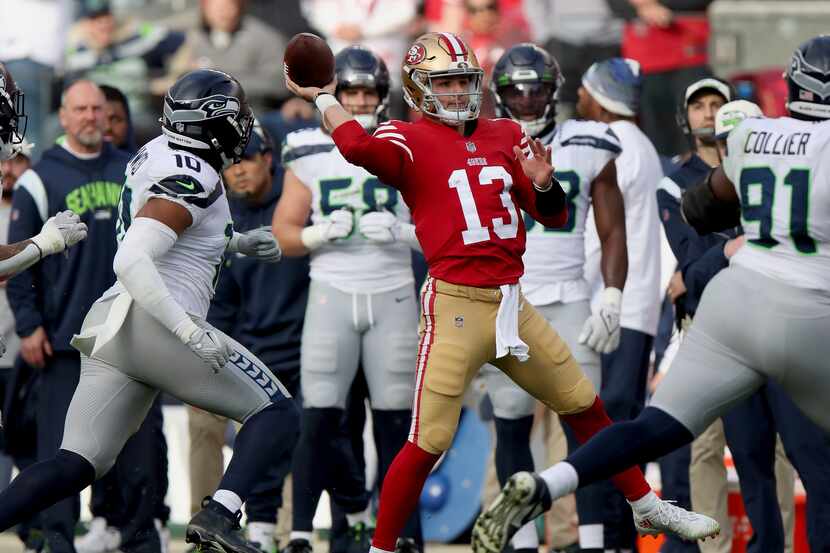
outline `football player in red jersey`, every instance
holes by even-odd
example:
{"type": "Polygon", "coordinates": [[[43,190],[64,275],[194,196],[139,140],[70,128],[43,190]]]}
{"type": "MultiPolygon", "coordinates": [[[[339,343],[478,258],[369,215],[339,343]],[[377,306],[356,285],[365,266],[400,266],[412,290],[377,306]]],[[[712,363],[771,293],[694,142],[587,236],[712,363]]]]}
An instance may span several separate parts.
{"type": "MultiPolygon", "coordinates": [[[[428,33],[419,37],[408,51],[402,69],[405,101],[424,116],[416,124],[394,120],[381,124],[370,137],[333,96],[334,82],[324,88],[300,87],[286,77],[289,88],[299,96],[315,102],[342,155],[400,191],[409,208],[430,272],[422,293],[420,335],[415,394],[409,440],[390,467],[382,489],[372,553],[392,552],[404,522],[417,504],[425,479],[441,454],[450,447],[458,423],[464,390],[483,364],[492,363],[563,418],[582,442],[611,423],[592,385],[573,358],[566,344],[521,294],[517,282],[523,271],[522,257],[525,247],[525,229],[519,207],[550,228],[567,222],[566,196],[554,177],[550,153],[540,141],[529,139],[514,120],[479,118],[483,73],[474,55],[459,37],[449,33],[428,33]]],[[[638,529],[644,532],[669,531],[687,538],[706,537],[693,532],[700,517],[656,498],[637,467],[618,474],[613,480],[632,504],[638,529]]],[[[550,506],[548,486],[536,475],[516,480],[515,495],[536,495],[545,509],[550,506]]],[[[519,524],[506,525],[496,540],[474,543],[474,549],[497,553],[519,527],[543,511],[526,513],[519,524]]]]}

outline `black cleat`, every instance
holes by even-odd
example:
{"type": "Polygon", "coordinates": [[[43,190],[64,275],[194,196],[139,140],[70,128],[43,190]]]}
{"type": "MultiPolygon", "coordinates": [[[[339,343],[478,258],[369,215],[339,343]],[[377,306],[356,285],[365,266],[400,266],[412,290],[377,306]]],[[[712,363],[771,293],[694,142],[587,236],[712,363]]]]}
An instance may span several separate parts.
{"type": "Polygon", "coordinates": [[[187,526],[185,541],[197,545],[197,551],[204,553],[261,553],[261,551],[246,540],[241,531],[239,522],[242,512],[232,513],[222,505],[207,496],[202,503],[202,510],[195,514],[187,526]]]}
{"type": "Polygon", "coordinates": [[[398,538],[395,549],[395,553],[421,553],[414,539],[412,538],[398,538]]]}
{"type": "Polygon", "coordinates": [[[374,532],[374,528],[369,526],[362,522],[360,522],[350,527],[348,531],[348,544],[347,553],[368,553],[371,543],[372,536],[374,532]]]}
{"type": "Polygon", "coordinates": [[[305,539],[298,538],[296,539],[290,540],[288,544],[283,549],[281,553],[312,553],[313,551],[312,547],[309,541],[305,539]]]}

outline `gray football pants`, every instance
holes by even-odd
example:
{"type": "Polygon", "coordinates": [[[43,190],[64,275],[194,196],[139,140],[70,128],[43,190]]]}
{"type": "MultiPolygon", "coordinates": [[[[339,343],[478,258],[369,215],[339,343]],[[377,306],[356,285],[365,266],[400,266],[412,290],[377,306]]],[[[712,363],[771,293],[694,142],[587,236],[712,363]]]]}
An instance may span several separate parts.
{"type": "MultiPolygon", "coordinates": [[[[184,402],[242,423],[272,403],[290,396],[279,381],[262,362],[237,342],[215,329],[234,351],[227,365],[216,374],[171,332],[145,311],[133,302],[124,322],[114,337],[91,358],[82,354],[80,380],[68,410],[61,448],[79,454],[91,463],[99,478],[110,469],[127,440],[140,426],[159,391],[163,391],[184,402]]],[[[102,323],[108,314],[112,301],[94,303],[81,328],[86,329],[102,323]]],[[[202,327],[211,327],[204,320],[193,320],[202,327]]]]}
{"type": "Polygon", "coordinates": [[[769,378],[775,379],[804,413],[825,430],[830,431],[830,410],[826,406],[830,394],[830,293],[793,287],[740,266],[731,266],[717,274],[707,286],[688,335],[682,344],[670,370],[660,383],[651,404],[677,419],[696,436],[734,405],[750,396],[769,378]]]}
{"type": "Polygon", "coordinates": [[[325,283],[313,280],[310,285],[301,348],[301,387],[304,408],[345,408],[347,397],[360,362],[368,385],[371,407],[377,410],[404,410],[410,408],[414,392],[414,380],[418,340],[418,312],[414,288],[411,283],[395,290],[373,294],[356,294],[343,292],[325,283]]]}
{"type": "MultiPolygon", "coordinates": [[[[599,354],[588,347],[578,343],[578,337],[585,322],[590,315],[590,305],[588,299],[576,302],[550,304],[535,307],[564,340],[571,350],[573,356],[599,393],[602,374],[599,354]]],[[[533,414],[536,400],[514,382],[502,371],[487,363],[482,369],[488,393],[494,406],[494,415],[500,418],[513,420],[525,417],[533,414]]]]}

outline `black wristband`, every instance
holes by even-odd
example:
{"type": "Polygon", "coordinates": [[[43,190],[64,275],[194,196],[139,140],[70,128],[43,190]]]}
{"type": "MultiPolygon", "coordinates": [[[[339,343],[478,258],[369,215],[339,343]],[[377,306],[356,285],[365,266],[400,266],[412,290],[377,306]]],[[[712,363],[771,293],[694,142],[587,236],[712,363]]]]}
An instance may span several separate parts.
{"type": "Polygon", "coordinates": [[[551,186],[543,192],[534,186],[535,192],[535,203],[537,211],[544,216],[548,216],[557,214],[565,207],[566,197],[564,192],[559,182],[555,177],[551,176],[551,186]]]}

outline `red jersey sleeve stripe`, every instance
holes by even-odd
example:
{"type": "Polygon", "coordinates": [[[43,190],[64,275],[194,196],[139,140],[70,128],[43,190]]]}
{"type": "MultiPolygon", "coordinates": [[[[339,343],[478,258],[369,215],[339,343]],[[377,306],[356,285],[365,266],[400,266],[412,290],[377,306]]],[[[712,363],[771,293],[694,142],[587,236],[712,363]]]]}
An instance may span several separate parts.
{"type": "Polygon", "coordinates": [[[398,146],[404,150],[408,155],[410,159],[410,161],[414,163],[414,159],[413,154],[409,147],[395,139],[389,139],[389,143],[390,142],[398,146]]]}
{"type": "Polygon", "coordinates": [[[399,133],[385,132],[383,133],[373,135],[377,138],[396,138],[401,140],[405,142],[406,140],[405,136],[399,133]]]}

